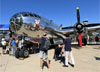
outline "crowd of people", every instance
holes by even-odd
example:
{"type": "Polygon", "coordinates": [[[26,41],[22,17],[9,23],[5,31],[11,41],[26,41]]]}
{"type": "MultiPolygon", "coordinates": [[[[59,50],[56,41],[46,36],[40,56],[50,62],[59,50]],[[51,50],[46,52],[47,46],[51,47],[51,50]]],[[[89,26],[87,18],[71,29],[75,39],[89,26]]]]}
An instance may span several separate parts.
{"type": "Polygon", "coordinates": [[[82,39],[82,43],[83,41],[84,46],[88,46],[86,45],[91,44],[95,42],[97,43],[95,44],[100,44],[100,36],[96,35],[97,36],[88,36],[90,37],[84,36],[82,39]],[[88,42],[89,42],[89,43],[88,44],[88,42]]]}
{"type": "MultiPolygon", "coordinates": [[[[69,61],[72,67],[74,67],[75,64],[73,55],[72,55],[72,49],[71,49],[71,38],[68,36],[64,40],[63,44],[58,44],[58,48],[62,48],[60,54],[59,54],[59,57],[61,55],[62,56],[63,53],[65,52],[65,61],[63,67],[68,67],[69,61]]],[[[45,47],[48,48],[48,45],[45,44],[48,44],[48,43],[44,43],[47,42],[47,34],[46,33],[42,36],[42,38],[41,38],[41,46],[40,46],[40,68],[41,68],[41,72],[43,71],[43,59],[46,59],[47,65],[48,65],[48,71],[50,69],[50,63],[49,63],[49,59],[48,59],[48,50],[45,50],[45,47]],[[46,45],[46,46],[45,46],[46,45]]]]}
{"type": "Polygon", "coordinates": [[[6,38],[2,38],[1,44],[2,48],[2,54],[5,54],[3,55],[7,54],[12,55],[12,53],[14,57],[15,55],[16,45],[16,41],[15,38],[11,39],[10,37],[8,42],[4,39],[6,38]],[[8,45],[8,49],[7,47],[8,45]],[[13,50],[13,54],[12,52],[13,50]]]}
{"type": "MultiPolygon", "coordinates": [[[[61,48],[61,50],[59,54],[59,57],[61,57],[63,53],[64,55],[65,53],[64,58],[65,58],[63,67],[68,67],[69,63],[70,63],[73,68],[75,65],[74,58],[72,53],[71,44],[71,38],[68,36],[65,37],[67,38],[64,38],[63,44],[58,44],[58,48],[61,48]]],[[[49,41],[47,37],[47,33],[45,33],[39,37],[41,38],[39,51],[40,59],[40,68],[41,72],[43,71],[43,64],[45,58],[47,64],[48,70],[49,72],[50,68],[50,64],[48,56],[48,51],[50,42],[49,41]]],[[[14,38],[13,39],[9,38],[8,46],[9,44],[8,48],[9,46],[9,55],[11,55],[15,56],[15,52],[17,48],[17,46],[20,47],[22,47],[22,40],[21,39],[17,40],[14,38]]],[[[7,51],[6,50],[7,43],[5,39],[6,38],[2,38],[1,45],[2,43],[2,54],[6,54],[7,51]]],[[[96,37],[95,39],[97,43],[99,40],[100,39],[96,37]]],[[[87,42],[86,38],[84,38],[85,44],[86,45],[87,44],[86,40],[87,42]]]]}

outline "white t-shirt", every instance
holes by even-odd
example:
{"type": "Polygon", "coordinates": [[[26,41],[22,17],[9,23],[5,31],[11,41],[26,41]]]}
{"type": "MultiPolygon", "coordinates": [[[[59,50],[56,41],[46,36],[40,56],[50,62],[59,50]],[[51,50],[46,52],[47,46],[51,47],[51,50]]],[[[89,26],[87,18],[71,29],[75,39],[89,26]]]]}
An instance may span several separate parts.
{"type": "Polygon", "coordinates": [[[1,41],[1,43],[4,47],[6,45],[6,41],[1,41]]]}
{"type": "Polygon", "coordinates": [[[23,40],[19,40],[18,46],[20,49],[23,45],[23,40]]]}

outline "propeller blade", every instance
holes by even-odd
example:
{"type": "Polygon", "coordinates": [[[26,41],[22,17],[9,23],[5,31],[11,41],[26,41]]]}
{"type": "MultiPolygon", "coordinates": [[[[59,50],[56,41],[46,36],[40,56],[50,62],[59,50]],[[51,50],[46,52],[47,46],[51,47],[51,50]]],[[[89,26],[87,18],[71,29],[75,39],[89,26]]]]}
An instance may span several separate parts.
{"type": "Polygon", "coordinates": [[[84,25],[84,27],[89,27],[100,26],[100,23],[94,23],[96,24],[92,24],[84,25]]]}
{"type": "Polygon", "coordinates": [[[79,8],[77,8],[77,23],[80,23],[80,17],[79,8]]]}
{"type": "Polygon", "coordinates": [[[62,29],[71,29],[75,27],[73,26],[69,26],[71,27],[62,27],[62,29]]]}

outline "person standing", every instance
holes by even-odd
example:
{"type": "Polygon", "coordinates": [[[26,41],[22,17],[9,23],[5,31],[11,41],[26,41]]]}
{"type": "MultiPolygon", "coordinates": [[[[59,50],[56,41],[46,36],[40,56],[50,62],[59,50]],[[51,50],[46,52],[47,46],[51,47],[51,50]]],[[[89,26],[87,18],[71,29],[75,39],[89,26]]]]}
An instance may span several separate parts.
{"type": "Polygon", "coordinates": [[[13,56],[15,56],[16,45],[16,41],[14,37],[12,41],[13,52],[13,56]]]}
{"type": "Polygon", "coordinates": [[[83,39],[84,45],[87,46],[87,38],[86,35],[83,39]]]}
{"type": "Polygon", "coordinates": [[[5,54],[6,48],[6,44],[7,44],[4,37],[3,39],[2,37],[1,45],[2,43],[2,53],[5,54]]]}
{"type": "Polygon", "coordinates": [[[66,39],[65,37],[64,43],[65,53],[65,65],[62,66],[67,67],[68,67],[68,62],[69,62],[73,63],[71,64],[73,68],[75,64],[74,59],[72,54],[71,43],[71,39],[68,34],[66,39]]]}
{"type": "Polygon", "coordinates": [[[12,53],[11,46],[11,42],[12,42],[11,38],[9,38],[9,55],[13,54],[12,53]]]}
{"type": "Polygon", "coordinates": [[[40,48],[40,64],[41,72],[43,71],[43,67],[42,69],[43,65],[43,59],[47,59],[46,60],[48,67],[48,71],[50,67],[48,56],[48,50],[44,50],[44,45],[47,43],[45,43],[47,38],[46,35],[46,33],[44,33],[42,38],[41,39],[40,45],[41,43],[40,48]]]}
{"type": "Polygon", "coordinates": [[[97,35],[95,38],[96,43],[97,45],[99,41],[99,37],[97,35]]]}
{"type": "Polygon", "coordinates": [[[23,42],[22,38],[23,37],[19,38],[18,44],[18,48],[20,48],[20,50],[23,46],[23,42]]]}

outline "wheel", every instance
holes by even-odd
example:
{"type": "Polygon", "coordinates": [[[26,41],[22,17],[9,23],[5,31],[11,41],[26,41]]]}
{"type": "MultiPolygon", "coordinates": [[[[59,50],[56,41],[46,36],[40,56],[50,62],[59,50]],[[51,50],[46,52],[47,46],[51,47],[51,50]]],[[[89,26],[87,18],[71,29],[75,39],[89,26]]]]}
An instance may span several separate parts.
{"type": "Polygon", "coordinates": [[[19,58],[19,53],[20,49],[16,48],[18,49],[15,51],[15,57],[18,58],[19,58]]]}
{"type": "Polygon", "coordinates": [[[29,56],[29,52],[26,48],[22,48],[24,49],[21,49],[19,53],[20,57],[28,58],[27,57],[29,56]]]}
{"type": "Polygon", "coordinates": [[[26,59],[29,55],[29,52],[26,48],[24,51],[24,56],[26,59]]]}
{"type": "Polygon", "coordinates": [[[22,48],[19,52],[19,56],[21,57],[25,57],[23,55],[22,48]]]}

